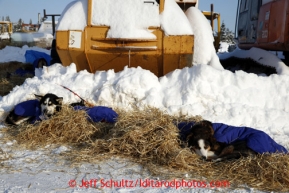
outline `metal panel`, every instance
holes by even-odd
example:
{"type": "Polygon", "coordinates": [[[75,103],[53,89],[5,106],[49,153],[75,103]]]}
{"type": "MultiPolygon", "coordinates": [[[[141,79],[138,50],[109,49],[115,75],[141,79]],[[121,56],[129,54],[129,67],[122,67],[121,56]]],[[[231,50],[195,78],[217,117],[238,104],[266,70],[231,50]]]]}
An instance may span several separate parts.
{"type": "Polygon", "coordinates": [[[238,24],[238,39],[240,43],[255,43],[257,38],[257,31],[258,19],[259,11],[261,4],[261,0],[241,0],[239,13],[238,24]]]}
{"type": "MultiPolygon", "coordinates": [[[[136,39],[126,38],[106,38],[110,26],[91,26],[91,10],[92,0],[89,0],[88,5],[88,24],[83,32],[81,31],[57,31],[57,51],[62,62],[66,66],[70,65],[72,62],[76,64],[78,71],[85,69],[93,73],[96,71],[114,69],[115,72],[121,71],[125,66],[132,67],[137,67],[139,66],[152,72],[157,76],[162,76],[178,68],[181,68],[192,65],[192,59],[194,40],[193,35],[171,36],[165,36],[163,31],[158,27],[151,27],[149,28],[156,37],[156,39],[148,39],[140,38],[136,39]]],[[[163,10],[164,0],[160,0],[160,12],[163,10]]]]}
{"type": "Polygon", "coordinates": [[[288,0],[279,0],[272,2],[272,4],[270,14],[269,33],[268,42],[277,42],[284,43],[285,22],[286,18],[286,7],[287,9],[288,0]]]}

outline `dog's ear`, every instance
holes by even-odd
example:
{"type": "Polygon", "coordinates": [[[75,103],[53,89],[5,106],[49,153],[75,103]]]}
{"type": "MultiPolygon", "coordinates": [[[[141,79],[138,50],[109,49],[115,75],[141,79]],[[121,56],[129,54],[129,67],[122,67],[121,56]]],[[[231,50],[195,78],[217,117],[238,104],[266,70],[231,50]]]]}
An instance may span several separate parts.
{"type": "Polygon", "coordinates": [[[43,96],[34,94],[37,99],[40,100],[41,100],[43,96]]]}
{"type": "Polygon", "coordinates": [[[211,122],[207,120],[202,120],[201,122],[204,127],[210,128],[210,134],[213,135],[214,133],[213,125],[212,122],[211,122]]]}
{"type": "Polygon", "coordinates": [[[60,104],[62,104],[63,100],[63,97],[59,97],[55,100],[60,104]]]}

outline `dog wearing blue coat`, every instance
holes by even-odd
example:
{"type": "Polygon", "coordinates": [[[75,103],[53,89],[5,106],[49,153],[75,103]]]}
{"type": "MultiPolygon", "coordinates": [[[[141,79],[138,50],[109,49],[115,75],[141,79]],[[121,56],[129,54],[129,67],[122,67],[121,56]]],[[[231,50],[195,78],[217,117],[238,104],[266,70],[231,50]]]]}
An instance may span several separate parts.
{"type": "Polygon", "coordinates": [[[282,146],[278,144],[268,135],[264,132],[259,130],[248,127],[240,127],[232,126],[221,123],[212,123],[206,120],[198,122],[181,123],[177,125],[180,130],[180,135],[182,139],[187,141],[189,147],[199,155],[208,160],[217,161],[221,161],[229,159],[236,159],[242,157],[253,156],[257,154],[270,153],[288,153],[288,151],[282,146]]]}
{"type": "MultiPolygon", "coordinates": [[[[59,97],[51,93],[49,93],[43,96],[39,95],[35,95],[37,99],[25,101],[20,103],[16,105],[12,111],[7,115],[5,122],[10,125],[20,125],[25,122],[32,123],[43,120],[48,119],[55,114],[60,111],[62,107],[63,97],[59,97]]],[[[86,107],[83,99],[79,102],[70,104],[70,106],[74,108],[74,110],[85,110],[88,116],[88,120],[92,122],[100,122],[115,123],[117,120],[118,114],[112,109],[108,107],[100,106],[86,107]]]]}
{"type": "Polygon", "coordinates": [[[42,119],[47,119],[54,115],[55,113],[60,111],[62,105],[63,97],[59,97],[54,94],[50,93],[48,93],[43,96],[39,95],[34,96],[38,99],[34,100],[29,100],[19,104],[21,105],[16,105],[12,111],[10,112],[6,118],[5,122],[8,124],[13,125],[20,125],[24,123],[25,122],[29,122],[39,118],[42,119]]]}

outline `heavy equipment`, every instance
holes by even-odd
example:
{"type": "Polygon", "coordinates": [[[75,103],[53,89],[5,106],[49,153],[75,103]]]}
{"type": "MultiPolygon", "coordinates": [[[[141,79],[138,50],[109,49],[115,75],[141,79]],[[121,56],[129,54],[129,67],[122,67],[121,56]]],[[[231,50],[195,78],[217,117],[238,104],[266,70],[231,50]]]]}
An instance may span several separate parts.
{"type": "MultiPolygon", "coordinates": [[[[140,6],[135,5],[137,11],[146,15],[149,9],[157,9],[150,13],[158,12],[154,17],[158,17],[165,11],[165,2],[170,0],[138,0],[132,1],[128,0],[120,2],[116,0],[110,0],[105,2],[102,0],[82,0],[82,6],[85,10],[85,16],[79,15],[79,18],[86,17],[84,29],[76,29],[72,27],[62,28],[61,21],[56,30],[56,39],[52,43],[51,55],[52,59],[51,63],[60,62],[65,66],[75,63],[78,71],[85,69],[93,73],[97,71],[113,69],[116,72],[121,71],[126,66],[131,67],[135,67],[139,66],[152,72],[159,77],[164,75],[176,69],[180,69],[187,66],[191,66],[192,62],[194,43],[194,35],[189,33],[185,34],[177,34],[169,35],[165,33],[163,26],[157,25],[153,22],[147,26],[155,38],[147,37],[146,38],[126,36],[116,37],[110,34],[112,29],[116,29],[116,26],[110,26],[107,21],[114,17],[121,17],[125,15],[123,20],[119,22],[124,26],[128,21],[125,19],[130,19],[127,13],[135,10],[119,10],[119,8],[111,5],[118,3],[134,3],[140,6]],[[96,14],[102,14],[98,18],[96,14]],[[106,19],[103,15],[107,15],[106,19]]],[[[174,0],[179,5],[179,9],[185,11],[191,6],[198,7],[198,0],[174,0]]],[[[220,19],[220,14],[205,12],[207,18],[212,20],[216,19],[220,19]]],[[[151,15],[147,15],[149,22],[154,19],[151,15]]],[[[72,8],[68,6],[66,12],[72,12],[72,8]]],[[[218,33],[216,38],[220,37],[218,33]]],[[[168,13],[172,15],[176,13],[168,13]]],[[[75,25],[72,22],[71,26],[75,25]]],[[[62,17],[66,17],[64,14],[62,17]]]]}
{"type": "Polygon", "coordinates": [[[10,39],[12,32],[13,34],[12,22],[8,21],[0,21],[0,27],[1,25],[0,30],[1,28],[0,33],[0,40],[5,39],[10,39]]]}
{"type": "Polygon", "coordinates": [[[275,51],[283,51],[285,58],[289,59],[288,58],[289,54],[289,0],[238,0],[238,5],[236,21],[237,21],[236,30],[238,38],[238,44],[239,48],[244,49],[249,49],[253,47],[262,48],[260,49],[275,51]]]}

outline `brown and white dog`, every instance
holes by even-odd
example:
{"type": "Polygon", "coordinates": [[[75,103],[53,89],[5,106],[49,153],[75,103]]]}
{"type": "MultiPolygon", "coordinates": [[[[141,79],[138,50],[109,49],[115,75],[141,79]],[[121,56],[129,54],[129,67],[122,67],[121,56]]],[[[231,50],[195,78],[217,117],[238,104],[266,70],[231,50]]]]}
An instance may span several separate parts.
{"type": "Polygon", "coordinates": [[[255,152],[248,148],[245,141],[239,141],[229,144],[219,142],[215,139],[214,134],[214,130],[211,122],[206,120],[198,122],[192,126],[190,133],[187,137],[188,146],[197,154],[209,161],[211,160],[216,162],[217,161],[221,161],[229,159],[237,159],[243,156],[245,157],[256,154],[255,152]]]}

